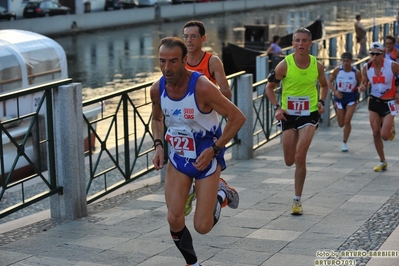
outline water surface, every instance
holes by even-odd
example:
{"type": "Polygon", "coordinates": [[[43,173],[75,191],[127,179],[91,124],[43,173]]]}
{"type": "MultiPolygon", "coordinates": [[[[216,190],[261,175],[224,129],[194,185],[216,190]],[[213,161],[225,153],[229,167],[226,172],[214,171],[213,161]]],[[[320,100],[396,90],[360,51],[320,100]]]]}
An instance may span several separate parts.
{"type": "MultiPolygon", "coordinates": [[[[93,33],[83,33],[73,36],[59,37],[54,39],[61,44],[67,53],[69,76],[76,82],[82,83],[84,88],[84,99],[100,95],[140,83],[158,78],[161,74],[158,67],[157,52],[157,47],[160,39],[166,36],[181,36],[181,28],[186,20],[159,24],[135,26],[130,28],[116,29],[109,31],[100,31],[93,33]]],[[[355,15],[361,13],[364,25],[370,25],[379,18],[390,17],[394,19],[397,13],[397,2],[392,0],[382,1],[368,0],[370,1],[343,1],[296,7],[290,7],[275,9],[262,9],[254,11],[220,15],[214,17],[198,18],[205,23],[207,30],[207,36],[206,49],[220,56],[223,43],[231,42],[240,44],[244,43],[244,25],[251,24],[268,24],[270,29],[269,35],[271,39],[274,34],[283,35],[308,24],[322,16],[325,22],[327,34],[344,29],[352,29],[355,15]]],[[[110,11],[117,15],[117,11],[110,11]]]]}

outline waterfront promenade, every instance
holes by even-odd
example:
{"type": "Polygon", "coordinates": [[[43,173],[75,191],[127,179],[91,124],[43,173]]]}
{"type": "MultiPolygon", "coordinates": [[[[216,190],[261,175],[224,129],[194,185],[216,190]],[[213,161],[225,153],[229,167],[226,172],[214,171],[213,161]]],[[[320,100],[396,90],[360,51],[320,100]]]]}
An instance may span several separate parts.
{"type": "MultiPolygon", "coordinates": [[[[378,159],[373,143],[366,104],[362,103],[352,119],[352,132],[348,144],[349,152],[341,153],[342,131],[333,119],[331,127],[319,127],[308,153],[308,173],[303,196],[304,215],[300,216],[290,216],[290,205],[293,194],[293,168],[285,166],[282,157],[281,145],[276,143],[256,152],[256,156],[250,160],[228,162],[228,167],[223,173],[223,178],[238,190],[240,195],[240,206],[236,209],[223,209],[220,221],[208,235],[202,236],[195,232],[192,225],[193,213],[187,217],[187,225],[192,232],[195,248],[202,266],[232,265],[237,266],[259,265],[270,266],[289,266],[334,265],[327,257],[342,252],[351,251],[352,256],[337,258],[353,264],[338,264],[334,261],[335,265],[399,266],[399,232],[397,228],[399,221],[399,174],[398,137],[391,142],[384,142],[388,166],[387,172],[376,173],[372,170],[378,159]],[[388,254],[396,257],[371,259],[362,253],[352,253],[365,250],[395,251],[388,254]]],[[[116,195],[90,205],[88,218],[64,222],[48,219],[45,212],[22,219],[35,222],[26,226],[19,220],[0,225],[0,266],[11,265],[77,265],[81,266],[122,265],[152,266],[159,265],[186,265],[171,239],[167,223],[162,184],[158,182],[160,176],[156,176],[139,189],[125,188],[116,195]]]]}

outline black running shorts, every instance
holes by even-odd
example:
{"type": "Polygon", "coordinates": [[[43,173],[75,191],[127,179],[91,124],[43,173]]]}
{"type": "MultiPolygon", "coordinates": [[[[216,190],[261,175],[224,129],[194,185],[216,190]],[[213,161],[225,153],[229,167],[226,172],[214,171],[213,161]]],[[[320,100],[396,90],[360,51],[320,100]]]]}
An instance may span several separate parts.
{"type": "Polygon", "coordinates": [[[295,130],[297,130],[309,125],[318,127],[320,116],[319,112],[318,111],[314,111],[308,116],[296,116],[284,114],[287,120],[280,120],[280,123],[283,131],[293,128],[295,130]]]}
{"type": "Polygon", "coordinates": [[[368,106],[368,110],[379,114],[380,117],[383,117],[391,113],[388,105],[387,102],[392,100],[385,100],[372,96],[369,97],[368,106]]]}

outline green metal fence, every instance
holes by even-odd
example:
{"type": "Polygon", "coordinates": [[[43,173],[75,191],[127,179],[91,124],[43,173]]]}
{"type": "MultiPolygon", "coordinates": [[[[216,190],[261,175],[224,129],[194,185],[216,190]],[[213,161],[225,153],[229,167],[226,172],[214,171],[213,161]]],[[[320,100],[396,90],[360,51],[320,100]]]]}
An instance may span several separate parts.
{"type": "Polygon", "coordinates": [[[55,153],[53,127],[52,90],[62,85],[71,83],[71,78],[39,86],[34,87],[24,90],[0,95],[0,104],[2,108],[2,116],[0,126],[0,130],[2,137],[0,140],[0,204],[1,208],[0,213],[0,219],[21,209],[47,198],[56,193],[62,193],[62,187],[57,186],[54,163],[55,153]],[[7,199],[6,191],[9,191],[21,199],[18,204],[11,205],[7,199]],[[38,187],[33,194],[29,192],[26,184],[38,187]]]}
{"type": "MultiPolygon", "coordinates": [[[[91,121],[85,120],[89,126],[88,131],[90,148],[87,154],[88,161],[87,172],[87,186],[88,204],[139,178],[152,172],[154,169],[152,162],[153,138],[151,131],[151,103],[149,91],[153,82],[148,82],[90,100],[84,102],[82,106],[89,106],[100,102],[105,103],[105,107],[97,119],[91,121]]],[[[237,87],[237,78],[246,72],[239,72],[228,77],[233,94],[233,102],[237,103],[239,96],[239,90],[237,87]]],[[[226,147],[230,147],[238,143],[237,136],[226,147]]],[[[225,119],[221,117],[222,126],[225,122],[225,119]]]]}

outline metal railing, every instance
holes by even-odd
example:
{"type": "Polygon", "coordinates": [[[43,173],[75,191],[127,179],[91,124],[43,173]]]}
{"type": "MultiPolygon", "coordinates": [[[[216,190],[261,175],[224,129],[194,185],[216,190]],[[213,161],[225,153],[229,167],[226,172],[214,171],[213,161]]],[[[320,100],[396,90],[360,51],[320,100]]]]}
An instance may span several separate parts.
{"type": "MultiPolygon", "coordinates": [[[[88,204],[143,176],[148,174],[155,169],[152,163],[153,139],[150,126],[151,118],[151,101],[149,91],[153,81],[138,85],[128,88],[103,96],[83,102],[83,107],[103,102],[106,106],[97,119],[90,121],[84,118],[88,126],[89,148],[87,153],[88,161],[87,172],[88,172],[86,192],[88,196],[88,204]],[[89,152],[95,150],[95,153],[89,152]]],[[[239,97],[237,78],[246,73],[243,71],[228,76],[233,95],[233,101],[236,105],[239,97]]],[[[235,145],[240,141],[235,136],[226,146],[229,148],[235,145]]],[[[226,121],[223,117],[219,117],[223,126],[226,121]]]]}
{"type": "Polygon", "coordinates": [[[49,197],[57,193],[62,193],[62,187],[57,186],[55,171],[55,153],[53,127],[52,92],[53,88],[70,83],[71,83],[71,78],[40,86],[36,86],[25,90],[0,95],[0,104],[2,108],[2,117],[0,125],[0,130],[2,137],[0,140],[0,202],[1,204],[0,219],[12,213],[49,197]],[[10,191],[22,199],[19,204],[10,205],[7,200],[6,191],[10,191]],[[33,182],[40,192],[30,193],[26,185],[33,182]]]}

